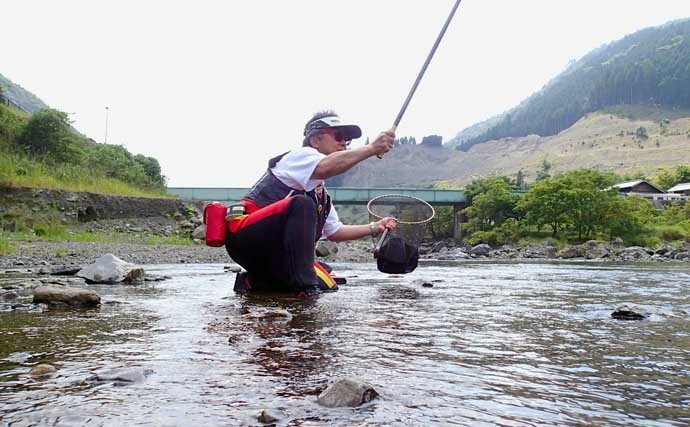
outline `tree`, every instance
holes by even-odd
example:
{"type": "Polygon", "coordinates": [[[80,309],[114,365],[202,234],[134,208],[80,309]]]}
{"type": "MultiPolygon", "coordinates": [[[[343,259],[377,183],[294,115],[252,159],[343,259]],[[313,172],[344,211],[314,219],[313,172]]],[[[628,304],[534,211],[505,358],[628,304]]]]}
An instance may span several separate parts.
{"type": "Polygon", "coordinates": [[[442,147],[442,136],[436,135],[430,135],[428,136],[424,136],[422,140],[421,145],[425,145],[433,147],[442,147]]]}
{"type": "Polygon", "coordinates": [[[515,185],[515,188],[521,190],[525,188],[524,178],[524,174],[521,168],[517,173],[516,177],[514,185],[515,185]]]}
{"type": "Polygon", "coordinates": [[[611,203],[606,220],[606,228],[610,238],[619,237],[630,243],[634,244],[639,243],[639,237],[649,231],[647,227],[654,217],[654,209],[649,200],[638,196],[632,196],[628,197],[616,197],[611,199],[611,203]]]}
{"type": "Polygon", "coordinates": [[[493,179],[487,180],[483,183],[484,191],[473,196],[470,206],[464,210],[468,219],[468,224],[467,228],[470,233],[476,231],[484,231],[499,227],[509,218],[518,218],[519,214],[516,210],[516,206],[519,196],[512,194],[509,186],[505,179],[493,179]]]}
{"type": "Polygon", "coordinates": [[[674,167],[661,169],[656,175],[651,178],[651,181],[664,189],[668,189],[678,184],[690,182],[690,166],[684,165],[679,165],[674,167]]]}
{"type": "Polygon", "coordinates": [[[617,181],[615,175],[588,169],[581,169],[567,172],[557,178],[567,187],[566,193],[566,201],[569,206],[569,214],[571,218],[573,227],[578,234],[578,239],[590,238],[596,230],[603,230],[612,214],[611,209],[615,206],[613,199],[619,197],[617,190],[610,187],[617,181]]]}
{"type": "Polygon", "coordinates": [[[138,153],[133,159],[142,166],[146,175],[148,178],[150,183],[149,186],[159,188],[165,187],[165,177],[161,173],[161,168],[159,163],[157,159],[150,157],[144,156],[138,153]]]}
{"type": "Polygon", "coordinates": [[[6,104],[5,90],[1,83],[0,86],[0,104],[6,104]]]}
{"type": "Polygon", "coordinates": [[[551,229],[553,238],[557,236],[558,231],[564,227],[570,219],[566,184],[562,181],[555,180],[550,178],[545,178],[536,183],[518,202],[517,207],[519,211],[523,213],[528,224],[534,225],[540,229],[547,224],[551,229]]]}
{"type": "Polygon", "coordinates": [[[33,114],[18,139],[19,144],[25,148],[29,153],[60,161],[69,161],[73,163],[80,163],[83,154],[77,144],[75,135],[70,128],[70,121],[67,114],[61,111],[50,109],[42,109],[33,114]]]}
{"type": "Polygon", "coordinates": [[[550,172],[552,166],[550,162],[545,158],[544,158],[541,164],[539,169],[537,171],[536,181],[540,181],[551,177],[550,173],[549,175],[549,170],[550,172]]]}

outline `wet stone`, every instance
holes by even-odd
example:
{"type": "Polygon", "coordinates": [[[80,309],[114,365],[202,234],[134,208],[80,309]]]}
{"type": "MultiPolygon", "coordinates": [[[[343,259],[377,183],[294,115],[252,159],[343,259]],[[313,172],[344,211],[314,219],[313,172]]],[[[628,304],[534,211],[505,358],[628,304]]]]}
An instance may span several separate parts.
{"type": "Polygon", "coordinates": [[[318,396],[317,401],[320,405],[328,407],[356,407],[368,402],[380,395],[369,385],[350,378],[343,378],[338,380],[330,386],[318,396]]]}
{"type": "Polygon", "coordinates": [[[77,274],[81,268],[80,266],[67,266],[64,265],[60,266],[48,266],[44,267],[39,270],[38,274],[47,275],[69,276],[73,276],[77,274]]]}
{"type": "Polygon", "coordinates": [[[631,306],[627,305],[624,305],[617,308],[611,313],[611,317],[618,320],[643,320],[647,318],[650,314],[638,307],[631,306]]]}
{"type": "Polygon", "coordinates": [[[280,319],[288,320],[292,318],[292,316],[287,310],[283,309],[269,309],[269,310],[254,312],[249,312],[242,314],[242,317],[246,319],[259,320],[282,320],[280,319]]]}
{"type": "Polygon", "coordinates": [[[6,291],[8,292],[1,293],[0,296],[0,301],[10,301],[15,300],[20,297],[18,296],[20,295],[13,291],[6,291]]]}
{"type": "Polygon", "coordinates": [[[53,306],[65,306],[77,308],[82,307],[94,307],[100,305],[100,297],[94,290],[79,288],[74,288],[52,285],[38,287],[34,291],[33,303],[44,303],[53,306]]]}
{"type": "Polygon", "coordinates": [[[271,409],[263,409],[261,413],[258,415],[257,420],[262,423],[267,424],[275,423],[281,420],[285,416],[277,410],[271,409]]]}
{"type": "Polygon", "coordinates": [[[50,375],[56,372],[57,370],[54,366],[47,364],[39,364],[32,367],[29,373],[32,376],[45,376],[50,375]]]}
{"type": "Polygon", "coordinates": [[[160,275],[146,274],[144,278],[145,283],[146,282],[157,282],[167,280],[172,278],[171,276],[165,275],[160,275]]]}
{"type": "Polygon", "coordinates": [[[149,369],[137,368],[119,368],[95,374],[95,380],[102,382],[129,383],[139,383],[145,381],[147,377],[153,373],[153,371],[149,369]]]}

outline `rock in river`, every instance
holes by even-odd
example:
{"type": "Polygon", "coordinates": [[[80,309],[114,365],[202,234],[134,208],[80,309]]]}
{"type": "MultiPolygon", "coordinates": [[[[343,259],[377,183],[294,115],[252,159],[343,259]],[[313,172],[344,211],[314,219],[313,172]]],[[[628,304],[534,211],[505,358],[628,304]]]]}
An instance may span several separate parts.
{"type": "Polygon", "coordinates": [[[56,372],[57,370],[54,366],[47,364],[39,364],[32,367],[29,373],[32,376],[45,376],[50,375],[56,372]]]}
{"type": "Polygon", "coordinates": [[[73,288],[62,286],[48,285],[39,287],[34,290],[33,303],[44,303],[53,306],[86,307],[94,307],[100,305],[100,296],[93,290],[81,288],[73,288]]]}
{"type": "Polygon", "coordinates": [[[95,374],[95,380],[102,382],[127,383],[137,383],[145,381],[146,378],[154,372],[150,369],[136,368],[119,368],[95,374]]]}
{"type": "Polygon", "coordinates": [[[614,310],[611,314],[612,318],[620,320],[642,320],[647,318],[650,314],[638,307],[626,305],[622,305],[614,310]]]}
{"type": "Polygon", "coordinates": [[[143,279],[144,272],[142,268],[137,267],[133,264],[124,261],[111,254],[107,254],[97,259],[94,264],[92,264],[80,270],[76,275],[85,279],[90,283],[115,283],[124,281],[126,279],[131,282],[140,281],[138,280],[132,280],[132,276],[143,279]]]}
{"type": "Polygon", "coordinates": [[[370,385],[348,378],[341,378],[330,386],[318,396],[317,401],[320,404],[327,407],[356,407],[368,402],[379,395],[370,385]]]}

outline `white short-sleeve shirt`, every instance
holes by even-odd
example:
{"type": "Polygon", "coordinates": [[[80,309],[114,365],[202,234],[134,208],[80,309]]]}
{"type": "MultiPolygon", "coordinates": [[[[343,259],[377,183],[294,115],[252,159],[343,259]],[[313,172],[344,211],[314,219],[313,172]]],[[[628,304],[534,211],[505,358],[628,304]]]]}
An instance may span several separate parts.
{"type": "MultiPolygon", "coordinates": [[[[286,154],[271,170],[274,176],[284,184],[296,190],[311,191],[320,185],[324,185],[324,181],[319,179],[310,179],[319,162],[326,156],[312,147],[302,147],[286,154]]],[[[327,238],[338,231],[343,224],[340,220],[334,206],[332,206],[328,216],[324,225],[322,236],[327,238]]]]}

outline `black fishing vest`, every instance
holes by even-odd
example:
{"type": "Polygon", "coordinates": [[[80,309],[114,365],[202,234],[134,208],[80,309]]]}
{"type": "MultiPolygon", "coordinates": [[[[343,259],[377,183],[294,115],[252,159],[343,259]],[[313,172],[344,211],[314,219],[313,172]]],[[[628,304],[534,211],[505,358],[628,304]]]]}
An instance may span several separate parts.
{"type": "Polygon", "coordinates": [[[331,198],[323,185],[317,186],[314,190],[308,191],[294,189],[288,186],[275,177],[271,171],[277,164],[288,152],[286,152],[269,160],[267,171],[250,190],[244,198],[251,201],[261,208],[295,194],[304,194],[311,198],[316,204],[317,210],[317,219],[316,240],[320,239],[322,234],[324,225],[332,206],[331,198]]]}

